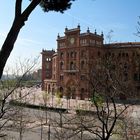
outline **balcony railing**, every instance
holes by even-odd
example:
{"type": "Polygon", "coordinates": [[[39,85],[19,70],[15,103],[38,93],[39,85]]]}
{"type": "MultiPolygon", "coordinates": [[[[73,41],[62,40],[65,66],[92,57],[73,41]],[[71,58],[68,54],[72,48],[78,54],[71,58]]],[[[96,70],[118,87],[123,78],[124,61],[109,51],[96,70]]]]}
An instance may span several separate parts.
{"type": "Polygon", "coordinates": [[[80,71],[78,70],[64,70],[64,72],[69,73],[75,73],[80,71]]]}

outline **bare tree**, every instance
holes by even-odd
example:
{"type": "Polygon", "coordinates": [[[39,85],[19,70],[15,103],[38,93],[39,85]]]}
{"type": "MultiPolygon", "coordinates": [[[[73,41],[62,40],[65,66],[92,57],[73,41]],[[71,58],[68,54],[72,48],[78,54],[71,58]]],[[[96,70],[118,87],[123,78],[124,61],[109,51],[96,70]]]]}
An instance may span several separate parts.
{"type": "MultiPolygon", "coordinates": [[[[30,65],[26,65],[26,69],[24,66],[24,72],[23,69],[23,63],[22,66],[20,62],[20,66],[22,67],[19,67],[15,70],[17,70],[12,76],[12,80],[10,77],[8,80],[8,77],[4,80],[1,80],[0,83],[0,116],[0,133],[3,133],[3,129],[5,134],[6,132],[6,128],[8,128],[12,127],[12,126],[11,122],[18,113],[19,116],[19,110],[17,110],[15,106],[11,105],[11,101],[20,101],[24,99],[25,101],[25,97],[30,94],[28,93],[30,92],[24,93],[22,91],[22,83],[24,76],[30,72],[35,66],[37,62],[38,61],[33,61],[35,62],[30,63],[30,65]],[[22,68],[22,70],[19,69],[22,68]]],[[[28,61],[27,59],[28,63],[25,64],[29,64],[29,59],[28,61]]],[[[7,72],[7,76],[8,76],[8,71],[7,72]]],[[[0,136],[4,136],[6,135],[2,135],[0,136]]]]}
{"type": "Polygon", "coordinates": [[[18,134],[19,132],[19,140],[22,140],[24,137],[24,133],[30,130],[31,128],[32,130],[32,125],[35,121],[31,118],[27,109],[21,106],[16,106],[15,108],[17,111],[15,115],[11,118],[12,124],[12,129],[10,130],[14,129],[18,134]]]}
{"type": "Polygon", "coordinates": [[[71,116],[71,114],[64,112],[62,111],[64,110],[58,110],[53,116],[55,115],[55,117],[51,117],[50,120],[50,126],[51,130],[50,128],[51,132],[50,130],[51,136],[54,138],[52,139],[59,140],[64,140],[66,139],[73,140],[76,135],[74,131],[75,129],[75,125],[74,127],[75,121],[74,122],[75,118],[74,116],[71,116]]]}
{"type": "MultiPolygon", "coordinates": [[[[114,63],[117,61],[113,61],[109,53],[103,55],[103,57],[97,60],[96,65],[92,66],[94,65],[89,64],[90,69],[89,73],[86,73],[87,77],[86,78],[90,86],[89,90],[90,100],[92,104],[90,115],[86,117],[80,116],[78,114],[79,121],[77,121],[76,126],[77,134],[81,132],[81,139],[83,139],[83,134],[86,133],[91,136],[93,140],[96,136],[98,139],[105,140],[109,140],[112,135],[114,135],[117,124],[121,117],[125,112],[128,108],[130,106],[126,104],[121,100],[117,100],[120,96],[121,95],[132,95],[133,91],[125,81],[125,77],[120,76],[121,72],[122,72],[119,67],[119,66],[114,63]],[[115,101],[121,101],[120,105],[115,101]],[[124,78],[124,80],[120,80],[120,78],[124,78]]],[[[82,115],[85,115],[89,113],[85,111],[84,110],[82,115]]]]}
{"type": "Polygon", "coordinates": [[[132,105],[123,115],[118,122],[117,129],[119,132],[118,134],[120,137],[124,137],[125,140],[135,140],[140,139],[140,118],[138,112],[139,114],[138,107],[137,105],[132,105]]]}
{"type": "Polygon", "coordinates": [[[108,43],[111,43],[112,42],[113,32],[115,31],[111,30],[110,30],[106,36],[106,38],[108,41],[108,43]]]}
{"type": "Polygon", "coordinates": [[[139,38],[140,36],[140,16],[137,18],[139,18],[137,22],[136,31],[135,36],[136,34],[139,38]]]}

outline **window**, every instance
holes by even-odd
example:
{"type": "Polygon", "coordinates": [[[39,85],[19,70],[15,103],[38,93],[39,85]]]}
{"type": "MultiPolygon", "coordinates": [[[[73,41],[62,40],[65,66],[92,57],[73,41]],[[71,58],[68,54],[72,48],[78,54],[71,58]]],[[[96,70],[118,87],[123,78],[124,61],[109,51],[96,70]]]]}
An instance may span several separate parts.
{"type": "Polygon", "coordinates": [[[101,45],[101,42],[100,41],[96,41],[97,46],[98,45],[101,45]]]}
{"type": "Polygon", "coordinates": [[[61,44],[60,42],[58,46],[61,47],[65,47],[65,43],[63,42],[61,42],[61,44]]]}
{"type": "Polygon", "coordinates": [[[83,60],[81,63],[81,69],[84,69],[85,64],[83,60]]]}
{"type": "Polygon", "coordinates": [[[134,81],[137,81],[137,75],[138,74],[134,73],[134,81]]]}
{"type": "Polygon", "coordinates": [[[81,57],[84,57],[85,55],[85,50],[82,50],[81,53],[81,57]]]}
{"type": "Polygon", "coordinates": [[[98,51],[98,56],[100,56],[100,51],[98,51]]]}
{"type": "Polygon", "coordinates": [[[74,70],[75,68],[74,63],[72,61],[70,64],[70,70],[74,70]]]}
{"type": "Polygon", "coordinates": [[[76,58],[77,56],[77,52],[73,51],[72,51],[68,53],[67,52],[67,57],[76,58]]]}
{"type": "Polygon", "coordinates": [[[126,55],[127,58],[129,56],[127,52],[126,55]]]}
{"type": "Polygon", "coordinates": [[[62,51],[60,54],[60,58],[63,59],[64,55],[64,53],[62,51]]]}
{"type": "Polygon", "coordinates": [[[63,75],[60,75],[60,81],[63,81],[63,75]]]}
{"type": "Polygon", "coordinates": [[[136,89],[139,94],[140,91],[140,86],[137,86],[136,89]]]}
{"type": "Polygon", "coordinates": [[[93,45],[95,44],[95,40],[90,40],[90,44],[93,45]]]}
{"type": "Polygon", "coordinates": [[[80,39],[80,44],[83,45],[87,44],[87,40],[86,39],[82,39],[81,41],[80,39]]]}
{"type": "Polygon", "coordinates": [[[138,73],[134,73],[134,81],[140,81],[140,74],[138,73]]]}
{"type": "Polygon", "coordinates": [[[51,58],[46,58],[47,63],[48,62],[51,61],[51,58]]]}
{"type": "Polygon", "coordinates": [[[71,52],[71,58],[74,58],[74,54],[75,56],[74,52],[71,52]]]}
{"type": "Polygon", "coordinates": [[[85,91],[85,89],[83,88],[81,88],[81,93],[84,93],[85,91]]]}
{"type": "Polygon", "coordinates": [[[85,78],[86,80],[85,75],[81,75],[80,79],[81,77],[81,80],[85,80],[85,78]]]}
{"type": "Polygon", "coordinates": [[[122,53],[122,57],[126,56],[125,55],[125,53],[122,53]]]}
{"type": "Polygon", "coordinates": [[[128,64],[126,62],[124,65],[124,69],[127,70],[128,68],[128,64]]]}
{"type": "Polygon", "coordinates": [[[64,65],[63,62],[60,62],[60,70],[63,70],[64,69],[64,65]]]}

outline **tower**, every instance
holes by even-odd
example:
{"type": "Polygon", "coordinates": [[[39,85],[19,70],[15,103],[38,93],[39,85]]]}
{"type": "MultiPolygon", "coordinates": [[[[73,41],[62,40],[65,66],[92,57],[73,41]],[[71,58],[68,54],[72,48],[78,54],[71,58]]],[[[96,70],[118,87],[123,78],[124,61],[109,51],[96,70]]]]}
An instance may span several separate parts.
{"type": "Polygon", "coordinates": [[[42,89],[44,89],[44,80],[47,79],[51,79],[52,77],[52,60],[53,54],[56,52],[53,50],[42,50],[41,55],[42,53],[42,89]]]}

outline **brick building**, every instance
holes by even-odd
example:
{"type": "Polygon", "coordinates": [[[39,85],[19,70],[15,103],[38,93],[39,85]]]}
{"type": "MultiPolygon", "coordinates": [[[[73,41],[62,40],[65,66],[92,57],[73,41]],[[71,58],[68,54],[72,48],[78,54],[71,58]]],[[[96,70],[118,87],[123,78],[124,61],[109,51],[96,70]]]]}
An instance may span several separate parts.
{"type": "Polygon", "coordinates": [[[80,27],[78,24],[77,28],[71,29],[65,28],[65,34],[63,37],[57,36],[57,53],[53,50],[42,50],[42,84],[43,90],[45,90],[49,93],[55,94],[57,91],[61,91],[63,98],[67,97],[75,99],[75,98],[80,99],[86,99],[90,97],[91,89],[90,85],[88,80],[90,76],[89,74],[94,70],[100,67],[101,63],[106,59],[104,58],[109,58],[111,63],[113,62],[113,66],[118,70],[120,76],[118,80],[132,87],[133,91],[135,91],[136,95],[140,95],[140,42],[117,43],[105,44],[103,43],[104,39],[103,32],[100,35],[95,32],[91,33],[89,29],[84,33],[80,33],[80,27]]]}

